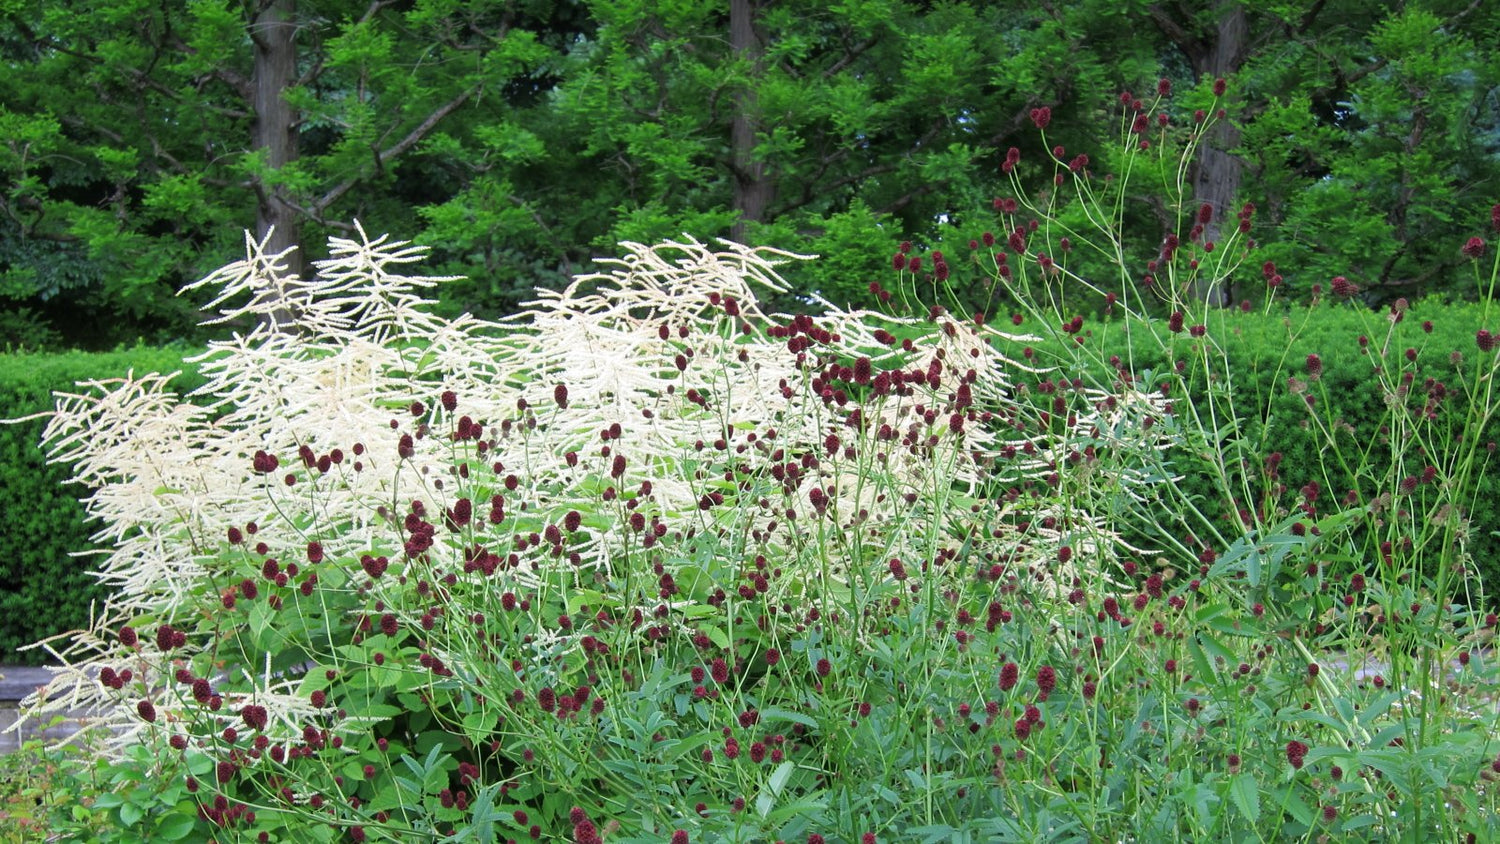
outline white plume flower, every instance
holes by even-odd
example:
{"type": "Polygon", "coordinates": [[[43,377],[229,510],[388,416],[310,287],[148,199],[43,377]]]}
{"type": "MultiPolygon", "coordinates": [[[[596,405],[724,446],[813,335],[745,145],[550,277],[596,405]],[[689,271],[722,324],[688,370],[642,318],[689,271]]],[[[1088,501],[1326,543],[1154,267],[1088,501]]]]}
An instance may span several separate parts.
{"type": "MultiPolygon", "coordinates": [[[[111,549],[98,571],[116,596],[91,625],[56,651],[67,665],[27,706],[33,716],[80,707],[95,712],[118,748],[151,731],[201,718],[229,721],[248,703],[265,707],[272,740],[292,742],[317,714],[292,666],[256,668],[269,651],[232,658],[217,677],[222,707],[206,715],[176,675],[221,644],[211,614],[244,601],[241,633],[270,650],[279,644],[278,611],[299,625],[318,618],[303,658],[329,657],[340,646],[335,621],[300,603],[322,594],[384,604],[404,623],[420,623],[423,609],[405,604],[397,578],[364,575],[386,564],[442,584],[496,582],[495,590],[541,588],[549,571],[565,572],[575,585],[630,576],[631,555],[658,532],[750,537],[781,565],[805,561],[809,527],[823,514],[854,533],[873,528],[873,562],[967,543],[999,544],[1024,563],[1067,534],[1088,537],[1061,582],[1108,561],[1117,541],[1080,501],[1063,515],[1069,527],[1020,538],[966,534],[964,515],[1006,483],[1035,482],[1084,444],[1019,430],[1014,379],[1038,371],[1007,353],[1031,338],[938,316],[926,321],[834,308],[798,321],[763,313],[760,295],[787,291],[775,267],[803,256],[727,243],[624,244],[625,254],[558,291],[543,290],[514,318],[438,318],[420,293],[445,280],[407,275],[423,249],[358,230],[356,239],[335,239],[311,278],[287,278],[283,258],[247,236],[245,257],[187,288],[215,290],[209,322],[249,327],[194,358],[207,382],[188,402],[170,393],[168,376],[150,375],[90,383],[60,399],[45,434],[54,459],[74,466],[75,479],[95,490],[87,503],[111,549]],[[588,515],[564,554],[530,537],[556,528],[571,510],[588,515]],[[100,681],[102,670],[132,675],[119,689],[100,681]],[[184,635],[181,646],[156,637],[163,625],[184,635]],[[125,624],[140,630],[133,649],[119,640],[125,624]],[[136,708],[149,700],[158,717],[148,725],[136,708]],[[719,509],[715,495],[739,501],[719,509]]],[[[1098,444],[1121,443],[1160,402],[1135,393],[1083,422],[1098,444]]],[[[436,641],[429,656],[452,664],[465,656],[436,641]]],[[[543,636],[530,645],[541,654],[573,643],[543,636]]],[[[855,574],[844,559],[824,573],[840,581],[855,574]]],[[[370,615],[351,609],[345,623],[372,625],[370,615]]],[[[458,665],[461,677],[494,668],[458,665]]],[[[1160,448],[1153,435],[1128,447],[1160,448]]],[[[1122,490],[1143,480],[1121,477],[1122,490]]]]}

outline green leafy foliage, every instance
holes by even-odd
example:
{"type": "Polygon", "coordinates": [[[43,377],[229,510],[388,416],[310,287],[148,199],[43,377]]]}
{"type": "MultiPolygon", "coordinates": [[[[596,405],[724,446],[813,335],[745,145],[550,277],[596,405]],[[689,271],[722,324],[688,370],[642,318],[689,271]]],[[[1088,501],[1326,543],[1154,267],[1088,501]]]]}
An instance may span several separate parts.
{"type": "MultiPolygon", "coordinates": [[[[1484,323],[1481,305],[1445,303],[1434,298],[1403,308],[1400,321],[1389,311],[1370,311],[1356,304],[1327,302],[1310,311],[1226,314],[1211,323],[1219,345],[1235,365],[1225,373],[1235,395],[1253,398],[1254,415],[1227,423],[1223,435],[1245,443],[1254,454],[1273,458],[1280,468],[1246,467],[1242,480],[1252,493],[1231,503],[1215,493],[1216,479],[1189,449],[1175,455],[1187,494],[1202,501],[1205,513],[1216,522],[1231,524],[1240,508],[1281,499],[1279,513],[1287,510],[1286,498],[1315,483],[1326,497],[1359,489],[1361,499],[1393,472],[1403,476],[1424,470],[1420,458],[1404,461],[1388,449],[1391,396],[1370,373],[1382,353],[1401,362],[1402,379],[1410,372],[1411,386],[1401,399],[1413,414],[1430,408],[1439,416],[1437,431],[1455,434],[1466,427],[1477,398],[1463,385],[1480,354],[1473,335],[1484,323]],[[1307,356],[1317,355],[1321,371],[1317,381],[1308,381],[1307,356]],[[1356,461],[1341,460],[1329,444],[1329,432],[1356,461]],[[1408,349],[1415,351],[1414,360],[1405,360],[1408,349]],[[1303,385],[1295,390],[1287,386],[1295,380],[1303,385]],[[1312,413],[1307,406],[1309,396],[1316,404],[1312,413]]],[[[1484,469],[1473,478],[1475,501],[1468,508],[1470,562],[1488,587],[1500,584],[1500,569],[1494,562],[1500,549],[1500,514],[1478,503],[1500,492],[1494,473],[1484,469]]],[[[1187,395],[1207,413],[1207,385],[1198,372],[1190,380],[1187,395]]],[[[1162,372],[1172,365],[1170,359],[1136,353],[1137,364],[1162,372]]],[[[1500,437],[1494,421],[1472,433],[1485,448],[1500,437]]],[[[1100,347],[1117,355],[1125,352],[1104,342],[1100,347]]],[[[1484,590],[1493,604],[1496,590],[1484,590]]]]}
{"type": "MultiPolygon", "coordinates": [[[[228,259],[271,195],[281,196],[301,238],[314,245],[352,216],[381,229],[409,229],[434,250],[434,269],[470,280],[444,289],[444,313],[514,313],[537,286],[557,289],[620,241],[734,235],[862,269],[868,249],[836,234],[866,214],[879,221],[881,239],[955,252],[973,236],[984,204],[1008,190],[999,166],[1012,146],[1029,162],[1089,155],[1096,174],[1123,176],[1112,138],[1130,118],[1100,107],[1124,91],[1145,103],[1162,77],[1178,92],[1165,114],[1174,133],[1229,107],[1232,124],[1208,143],[1234,147],[1211,167],[1233,169],[1240,196],[1257,201],[1260,253],[1284,268],[1287,292],[1308,301],[1312,284],[1341,273],[1358,281],[1370,305],[1464,290],[1463,259],[1452,246],[1485,221],[1474,216],[1500,185],[1500,112],[1493,94],[1500,72],[1487,38],[1500,28],[1494,7],[1436,0],[1413,4],[1176,4],[1085,2],[1047,8],[1027,3],[745,3],[756,38],[737,53],[725,10],[672,2],[419,4],[406,9],[323,0],[296,5],[302,79],[281,93],[297,110],[295,160],[274,164],[253,142],[251,13],[199,3],[112,3],[93,8],[42,0],[0,16],[0,50],[18,68],[2,84],[4,215],[0,215],[0,306],[21,342],[109,347],[141,336],[157,342],[201,337],[175,290],[228,259]],[[1236,38],[1219,52],[1238,57],[1222,98],[1203,62],[1218,38],[1236,38]],[[746,221],[742,191],[763,189],[767,205],[746,221]],[[749,147],[738,150],[732,131],[737,114],[750,121],[749,147]],[[1050,108],[1047,133],[1032,134],[1029,111],[1050,108]],[[1226,21],[1242,10],[1244,34],[1226,21]]],[[[1185,236],[1205,158],[1178,173],[1173,161],[1136,159],[1167,206],[1130,205],[1120,224],[1137,254],[1170,233],[1185,236]]],[[[790,279],[800,290],[854,303],[863,284],[810,274],[790,279]]],[[[1249,284],[1229,291],[1232,305],[1261,291],[1249,284]]],[[[1219,222],[1232,216],[1234,197],[1220,197],[1219,222]]],[[[1141,253],[1128,274],[1138,279],[1151,255],[1141,253]]]]}
{"type": "MultiPolygon", "coordinates": [[[[52,434],[74,458],[162,455],[154,475],[119,477],[99,506],[129,530],[107,567],[130,578],[116,612],[78,640],[99,672],[75,684],[125,735],[105,760],[67,774],[92,792],[56,828],[199,838],[216,832],[301,840],[420,840],[483,835],[610,839],[1054,840],[1490,834],[1497,827],[1490,708],[1500,677],[1482,649],[1494,632],[1471,564],[1487,429],[1500,402],[1489,386],[1498,366],[1484,306],[1403,305],[1396,319],[1357,306],[1350,287],[1313,308],[1276,305],[1259,314],[1222,313],[1185,296],[1199,272],[1237,272],[1196,242],[1089,319],[1061,309],[1052,228],[1041,226],[1004,261],[968,263],[1021,318],[993,324],[944,312],[946,262],[905,248],[880,310],[768,318],[747,280],[780,286],[756,253],[679,243],[635,248],[618,270],[541,302],[503,337],[471,321],[425,320],[406,305],[415,280],[392,271],[415,254],[383,239],[344,243],[303,306],[322,334],[260,332],[210,354],[208,391],[225,399],[223,417],[192,422],[142,384],[62,404],[52,434]],[[327,318],[316,293],[346,290],[350,272],[373,284],[359,330],[327,318]],[[131,490],[161,507],[132,507],[131,490]]],[[[214,278],[234,289],[272,283],[252,241],[247,259],[214,278]]]]}
{"type": "MultiPolygon", "coordinates": [[[[393,267],[416,256],[384,239],[334,242],[327,274],[309,282],[300,334],[259,331],[217,347],[210,368],[222,418],[181,421],[145,387],[64,402],[53,433],[73,458],[117,460],[95,504],[119,530],[107,569],[126,583],[114,612],[74,642],[72,687],[126,735],[70,777],[90,794],[53,828],[108,837],[343,839],[804,840],[1492,839],[1496,832],[1494,615],[1487,615],[1496,362],[1490,303],[1500,266],[1479,241],[1490,161],[1453,162],[1458,140],[1492,124],[1478,81],[1493,77],[1455,27],[1494,28],[1482,4],[1404,6],[1352,20],[1344,3],[1268,6],[1247,19],[1285,49],[1253,55],[1227,95],[1178,72],[1179,94],[1087,101],[1071,86],[1115,78],[1075,52],[1133,21],[1215,30],[1220,5],[1164,21],[1158,4],[1085,4],[1039,17],[957,3],[757,7],[763,53],[727,50],[722,12],[697,3],[597,3],[577,39],[518,36],[514,62],[503,132],[448,126],[401,166],[422,185],[422,219],[443,271],[481,260],[488,275],[451,286],[447,310],[518,298],[528,275],[549,282],[605,240],[732,232],[752,161],[775,176],[774,201],[748,234],[830,256],[786,290],[747,249],[711,254],[694,242],[632,249],[620,275],[588,277],[504,325],[428,316],[393,267]],[[1240,154],[1275,194],[1257,207],[1197,209],[1189,172],[1238,99],[1250,106],[1240,154]],[[836,305],[791,319],[767,316],[751,277],[797,308],[815,291],[836,305]],[[1479,305],[1391,299],[1474,277],[1479,305]],[[1038,135],[1017,141],[995,192],[986,162],[1034,109],[1038,135]],[[755,102],[755,148],[728,149],[732,103],[755,102]],[[1249,314],[1206,307],[1200,292],[1227,288],[1249,314]]],[[[391,69],[405,46],[369,22],[339,30],[329,68],[349,102],[299,101],[323,136],[320,157],[277,168],[253,154],[234,165],[260,184],[311,195],[339,169],[369,187],[403,182],[365,157],[381,123],[380,96],[421,97],[421,85],[391,69]]],[[[92,207],[75,220],[101,260],[127,255],[145,242],[92,207]]],[[[243,293],[274,284],[254,243],[246,260],[211,278],[243,293]]],[[[151,189],[160,213],[190,206],[199,188],[187,180],[151,189]]],[[[139,155],[99,150],[100,172],[126,173],[139,155]]],[[[1126,70],[1152,76],[1160,54],[1135,46],[1126,70]]],[[[457,7],[434,2],[405,18],[428,25],[457,7]]],[[[140,61],[122,42],[110,60],[140,61]]]]}
{"type": "MultiPolygon", "coordinates": [[[[190,309],[175,292],[225,262],[239,244],[237,234],[274,210],[294,243],[299,228],[316,244],[332,228],[329,219],[408,220],[413,208],[454,199],[464,186],[420,159],[415,145],[441,126],[459,137],[478,138],[478,128],[505,122],[515,102],[533,100],[550,85],[545,69],[585,23],[572,3],[424,3],[408,8],[333,1],[283,5],[300,34],[279,59],[293,68],[287,88],[257,95],[257,26],[272,4],[231,8],[196,2],[9,5],[0,12],[0,53],[12,71],[0,83],[0,137],[0,306],[40,323],[25,342],[49,341],[102,349],[143,337],[158,342],[201,338],[190,309]],[[257,129],[258,110],[277,100],[290,103],[295,117],[282,120],[289,144],[273,157],[257,129]]],[[[475,154],[452,164],[466,175],[490,170],[478,143],[475,154]]],[[[471,275],[485,266],[463,251],[471,275]]]]}
{"type": "MultiPolygon", "coordinates": [[[[1286,49],[1251,58],[1237,84],[1245,86],[1247,101],[1266,103],[1245,125],[1239,154],[1254,171],[1244,195],[1266,199],[1267,227],[1257,232],[1265,258],[1290,269],[1287,280],[1305,301],[1312,285],[1340,274],[1357,281],[1371,304],[1384,305],[1402,297],[1415,300],[1431,293],[1468,294],[1465,260],[1456,247],[1485,221],[1472,214],[1492,201],[1500,185],[1494,138],[1500,115],[1492,90],[1498,66],[1494,52],[1482,46],[1482,33],[1495,31],[1493,10],[1466,9],[1454,4],[1434,3],[1411,6],[1394,5],[1379,16],[1365,16],[1368,6],[1359,6],[1364,26],[1331,29],[1328,38],[1287,43],[1286,49]]],[[[1293,27],[1306,10],[1289,10],[1281,19],[1293,27]]],[[[1323,17],[1340,13],[1329,7],[1323,17]]]]}

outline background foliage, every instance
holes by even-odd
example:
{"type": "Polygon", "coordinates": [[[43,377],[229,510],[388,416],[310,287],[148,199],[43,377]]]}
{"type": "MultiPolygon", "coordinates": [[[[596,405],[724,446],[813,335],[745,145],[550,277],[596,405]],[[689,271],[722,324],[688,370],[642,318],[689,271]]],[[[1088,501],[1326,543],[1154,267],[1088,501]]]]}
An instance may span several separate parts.
{"type": "MultiPolygon", "coordinates": [[[[1473,327],[1482,323],[1482,306],[1428,299],[1405,308],[1401,319],[1392,323],[1390,311],[1372,314],[1357,303],[1324,301],[1311,309],[1297,306],[1268,313],[1225,310],[1208,327],[1230,363],[1228,374],[1239,406],[1254,411],[1220,436],[1241,439],[1255,455],[1279,454],[1276,494],[1264,465],[1241,468],[1265,497],[1254,502],[1224,500],[1206,464],[1189,449],[1176,449],[1171,456],[1183,489],[1213,520],[1232,530],[1237,511],[1278,501],[1284,509],[1309,483],[1317,483],[1326,496],[1339,497],[1359,486],[1364,500],[1373,495],[1368,481],[1392,471],[1389,452],[1380,447],[1388,404],[1379,384],[1370,374],[1384,347],[1394,358],[1413,353],[1417,373],[1412,380],[1411,393],[1438,397],[1448,424],[1456,425],[1467,416],[1471,398],[1460,393],[1465,363],[1477,355],[1473,327]],[[1293,378],[1304,383],[1319,404],[1318,410],[1346,426],[1351,446],[1359,448],[1368,477],[1357,483],[1328,451],[1323,435],[1312,424],[1302,394],[1287,388],[1293,378]],[[1309,354],[1318,356],[1322,370],[1317,382],[1309,381],[1305,364],[1309,354]]],[[[1191,359],[1190,347],[1200,341],[1183,332],[1167,350],[1143,334],[1130,338],[1117,330],[1088,338],[1097,350],[1087,359],[1132,361],[1136,373],[1168,373],[1177,359],[1191,359]]],[[[1471,527],[1468,540],[1474,564],[1494,601],[1494,585],[1500,582],[1500,512],[1481,503],[1469,508],[1471,527]]],[[[1206,414],[1209,393],[1201,372],[1191,371],[1183,394],[1206,414]]],[[[1073,359],[1060,338],[1036,346],[1037,360],[1059,363],[1073,359]]],[[[1500,477],[1486,471],[1476,479],[1479,503],[1500,497],[1500,477]]],[[[1500,440],[1500,432],[1493,424],[1481,433],[1487,444],[1500,440]]],[[[1100,365],[1091,377],[1107,380],[1112,371],[1100,365]]]]}
{"type": "MultiPolygon", "coordinates": [[[[89,491],[64,483],[71,473],[67,466],[48,464],[39,443],[46,420],[0,425],[0,500],[24,505],[6,507],[5,527],[0,532],[0,659],[7,664],[38,664],[48,658],[44,650],[15,651],[42,638],[87,626],[90,602],[106,598],[106,592],[71,553],[97,547],[89,540],[98,523],[89,522],[79,499],[89,491]]],[[[112,353],[16,354],[0,356],[0,418],[18,418],[54,409],[53,390],[73,391],[75,382],[120,377],[128,370],[171,372],[184,369],[182,350],[139,347],[112,353]]],[[[189,367],[173,384],[184,393],[202,382],[189,367]]]]}
{"type": "MultiPolygon", "coordinates": [[[[1452,289],[1463,243],[1498,191],[1500,60],[1493,50],[1500,9],[1459,0],[1250,4],[1234,2],[928,3],[735,0],[729,8],[648,0],[616,2],[186,2],[5,0],[0,22],[0,328],[12,344],[105,347],[132,340],[200,337],[176,289],[230,259],[242,230],[277,223],[280,238],[314,245],[358,217],[372,230],[416,231],[443,271],[469,277],[443,292],[450,312],[512,313],[536,285],[554,287],[622,240],[725,236],[828,256],[790,279],[800,289],[857,304],[901,240],[952,249],[1002,184],[999,167],[1011,145],[1034,163],[1052,146],[1089,154],[1104,174],[1118,116],[1100,107],[1123,89],[1148,97],[1161,77],[1172,82],[1174,126],[1211,106],[1213,79],[1228,76],[1227,123],[1195,165],[1194,188],[1222,219],[1247,198],[1261,206],[1255,236],[1297,293],[1337,273],[1357,280],[1372,304],[1452,289]],[[1027,116],[1040,105],[1052,110],[1044,146],[1027,116]],[[280,47],[256,35],[279,20],[292,35],[280,47]]],[[[1130,227],[1148,251],[1171,227],[1164,214],[1138,212],[1130,227]]]]}

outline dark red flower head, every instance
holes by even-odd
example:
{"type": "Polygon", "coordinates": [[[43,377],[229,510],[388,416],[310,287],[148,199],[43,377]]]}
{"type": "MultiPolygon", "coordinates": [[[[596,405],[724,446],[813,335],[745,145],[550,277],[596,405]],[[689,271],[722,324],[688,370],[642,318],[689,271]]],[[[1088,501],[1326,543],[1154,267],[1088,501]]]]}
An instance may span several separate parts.
{"type": "Polygon", "coordinates": [[[1044,665],[1038,668],[1037,675],[1037,684],[1040,691],[1045,695],[1047,695],[1054,691],[1056,686],[1056,671],[1051,665],[1044,665]]]}
{"type": "Polygon", "coordinates": [[[575,824],[573,833],[575,844],[598,844],[603,841],[595,825],[590,821],[586,819],[581,822],[575,824]]]}
{"type": "Polygon", "coordinates": [[[263,731],[267,725],[268,721],[268,714],[266,709],[262,706],[254,704],[249,704],[244,707],[241,712],[241,716],[247,725],[254,729],[263,731]]]}
{"type": "Polygon", "coordinates": [[[1008,243],[1012,250],[1018,253],[1025,253],[1026,249],[1026,233],[1023,228],[1017,227],[1008,237],[1008,243]]]}
{"type": "Polygon", "coordinates": [[[1462,249],[1462,253],[1466,256],[1472,259],[1478,259],[1484,255],[1486,247],[1485,241],[1478,237],[1471,237],[1466,243],[1462,249]]]}
{"type": "Polygon", "coordinates": [[[1045,130],[1050,123],[1051,113],[1050,107],[1044,106],[1031,109],[1030,114],[1031,119],[1038,129],[1045,130]]]}
{"type": "Polygon", "coordinates": [[[1227,86],[1226,80],[1222,78],[1217,78],[1213,84],[1213,96],[1220,97],[1225,94],[1227,86]]]}
{"type": "Polygon", "coordinates": [[[999,674],[999,688],[1003,691],[1007,691],[1014,687],[1018,678],[1018,666],[1012,662],[1007,662],[1002,667],[999,674]]]}
{"type": "Polygon", "coordinates": [[[275,471],[279,467],[279,462],[278,458],[262,450],[257,450],[253,457],[253,468],[256,473],[261,474],[268,474],[275,471]]]}
{"type": "Polygon", "coordinates": [[[1304,759],[1309,749],[1307,745],[1297,740],[1290,740],[1286,746],[1286,755],[1289,763],[1294,768],[1300,769],[1303,765],[1304,759]]]}

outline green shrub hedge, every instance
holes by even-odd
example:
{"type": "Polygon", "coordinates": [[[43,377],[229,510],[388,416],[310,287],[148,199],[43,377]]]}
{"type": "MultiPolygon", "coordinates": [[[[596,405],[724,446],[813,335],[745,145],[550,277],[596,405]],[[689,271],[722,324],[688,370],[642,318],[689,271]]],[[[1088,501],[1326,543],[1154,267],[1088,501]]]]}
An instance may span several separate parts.
{"type": "MultiPolygon", "coordinates": [[[[95,530],[79,500],[89,491],[65,482],[70,472],[63,466],[48,464],[39,443],[46,420],[38,419],[0,426],[0,499],[5,518],[0,529],[0,660],[10,664],[40,664],[48,657],[41,649],[17,652],[18,647],[86,625],[91,601],[104,597],[101,587],[88,573],[89,561],[71,556],[71,552],[93,549],[90,537],[95,530]]],[[[191,366],[183,364],[183,357],[192,353],[183,349],[139,347],[110,353],[69,352],[58,354],[22,353],[0,355],[0,419],[17,419],[53,409],[53,391],[70,391],[78,381],[122,377],[132,369],[139,373],[183,371],[173,385],[184,392],[203,383],[191,366]]]]}
{"type": "MultiPolygon", "coordinates": [[[[1313,480],[1325,488],[1324,495],[1343,495],[1349,488],[1342,468],[1329,463],[1321,438],[1308,425],[1303,399],[1288,388],[1288,378],[1305,378],[1306,355],[1318,354],[1323,364],[1322,382],[1313,389],[1331,412],[1349,426],[1352,442],[1376,442],[1385,401],[1371,370],[1390,323],[1386,317],[1345,303],[1269,315],[1228,311],[1214,315],[1209,336],[1226,347],[1230,361],[1241,424],[1221,433],[1248,438],[1255,448],[1282,453],[1281,482],[1287,489],[1283,503],[1294,501],[1302,487],[1313,480]],[[1368,350],[1358,344],[1361,334],[1370,338],[1368,350]]],[[[89,549],[92,530],[78,500],[88,492],[65,483],[65,469],[47,464],[38,444],[43,421],[0,426],[0,495],[7,516],[0,543],[0,660],[35,664],[47,656],[38,650],[15,653],[18,647],[84,624],[91,601],[104,596],[87,572],[88,563],[69,554],[89,549]]],[[[202,382],[177,349],[138,348],[114,353],[16,354],[0,356],[0,418],[14,418],[50,410],[53,390],[70,390],[76,381],[120,376],[132,368],[140,372],[185,370],[174,384],[184,393],[202,382]]],[[[1468,410],[1451,355],[1475,356],[1475,331],[1481,327],[1481,305],[1427,301],[1415,304],[1392,330],[1387,355],[1404,361],[1407,348],[1418,352],[1413,391],[1423,390],[1428,377],[1450,386],[1447,414],[1458,419],[1468,410]]],[[[1500,509],[1485,503],[1500,500],[1500,478],[1488,471],[1479,481],[1480,497],[1471,513],[1471,552],[1492,599],[1500,577],[1500,509]]],[[[1172,366],[1160,348],[1147,336],[1128,343],[1117,322],[1088,338],[1102,364],[1094,375],[1108,380],[1108,358],[1117,354],[1140,374],[1172,366]]],[[[1189,453],[1171,455],[1185,489],[1197,493],[1205,514],[1223,523],[1232,518],[1229,503],[1212,498],[1210,478],[1189,453]]],[[[1376,448],[1370,452],[1371,469],[1378,474],[1387,470],[1390,449],[1376,448]]],[[[1185,358],[1195,338],[1186,332],[1173,337],[1175,353],[1185,358]]],[[[1059,357],[1044,341],[1035,350],[1042,359],[1059,357]]],[[[1199,378],[1191,391],[1200,404],[1206,393],[1199,378]]],[[[1500,431],[1492,423],[1486,438],[1500,440],[1500,431]]]]}
{"type": "MultiPolygon", "coordinates": [[[[1485,327],[1482,304],[1425,300],[1411,305],[1394,323],[1388,311],[1375,312],[1354,303],[1326,302],[1311,308],[1298,306],[1272,315],[1227,310],[1210,315],[1207,338],[1222,345],[1229,359],[1239,425],[1222,427],[1220,437],[1246,437],[1252,452],[1280,452],[1281,506],[1295,507],[1303,487],[1313,481],[1322,487],[1322,501],[1345,495],[1353,484],[1347,468],[1337,464],[1322,434],[1310,425],[1304,397],[1290,389],[1290,378],[1303,382],[1318,403],[1318,416],[1340,421],[1342,453],[1357,455],[1369,445],[1364,470],[1380,477],[1391,468],[1393,450],[1380,439],[1386,399],[1374,369],[1383,353],[1385,370],[1396,374],[1404,367],[1413,372],[1409,405],[1419,407],[1433,391],[1445,393],[1435,431],[1458,432],[1470,407],[1465,380],[1477,355],[1476,332],[1485,327]],[[1308,382],[1307,357],[1316,354],[1323,368],[1318,382],[1308,382]]],[[[1478,482],[1479,495],[1470,510],[1470,551],[1492,604],[1500,585],[1500,506],[1500,479],[1492,469],[1496,457],[1490,457],[1478,482]]],[[[1091,376],[1109,382],[1108,358],[1116,354],[1139,375],[1148,371],[1159,373],[1173,365],[1160,345],[1148,335],[1138,335],[1128,341],[1118,320],[1086,337],[1101,365],[1091,376]]],[[[1195,496],[1206,516],[1226,526],[1233,516],[1228,502],[1216,499],[1207,468],[1189,452],[1172,453],[1173,468],[1182,475],[1181,486],[1195,496]]],[[[1187,329],[1170,337],[1171,354],[1190,363],[1196,338],[1187,329]]],[[[1073,338],[1061,335],[1035,347],[1043,361],[1073,360],[1059,348],[1073,338]]],[[[1189,366],[1190,399],[1207,413],[1204,377],[1189,366]]],[[[1493,422],[1483,430],[1485,442],[1500,440],[1500,426],[1493,422]]],[[[1403,457],[1420,466],[1422,458],[1413,445],[1403,457]]],[[[1263,477],[1263,466],[1248,470],[1263,477]]]]}

